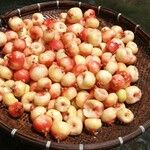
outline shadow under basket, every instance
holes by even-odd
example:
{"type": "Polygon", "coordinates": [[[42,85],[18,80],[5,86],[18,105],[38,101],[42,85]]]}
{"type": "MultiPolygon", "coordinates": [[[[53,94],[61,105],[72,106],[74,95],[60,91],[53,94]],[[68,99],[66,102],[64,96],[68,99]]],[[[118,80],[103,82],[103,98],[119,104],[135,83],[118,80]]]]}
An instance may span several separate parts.
{"type": "Polygon", "coordinates": [[[137,60],[136,65],[139,71],[139,79],[136,84],[142,91],[142,96],[141,101],[135,104],[127,106],[132,110],[135,116],[134,121],[128,125],[118,124],[120,123],[115,123],[111,126],[103,126],[100,130],[97,135],[93,135],[88,133],[84,131],[78,136],[70,136],[65,140],[58,143],[58,142],[51,137],[51,135],[45,138],[36,132],[32,129],[32,125],[29,119],[29,114],[24,113],[22,117],[18,119],[13,119],[9,116],[5,107],[0,103],[0,128],[5,131],[13,137],[20,139],[28,143],[31,143],[43,147],[47,149],[51,148],[64,150],[68,149],[73,150],[80,149],[78,150],[89,149],[89,150],[96,149],[109,149],[124,143],[136,137],[145,131],[150,125],[150,37],[137,25],[122,15],[122,14],[100,6],[94,6],[87,4],[79,2],[73,1],[51,1],[49,2],[39,3],[24,7],[7,13],[1,16],[0,22],[1,22],[0,30],[4,31],[7,30],[7,22],[9,18],[17,15],[23,18],[30,18],[34,12],[41,12],[45,17],[54,18],[58,17],[61,12],[65,12],[72,7],[80,7],[84,11],[90,8],[95,10],[96,13],[101,22],[101,26],[120,25],[124,29],[132,30],[135,34],[135,41],[139,47],[139,51],[137,55],[137,60]]]}

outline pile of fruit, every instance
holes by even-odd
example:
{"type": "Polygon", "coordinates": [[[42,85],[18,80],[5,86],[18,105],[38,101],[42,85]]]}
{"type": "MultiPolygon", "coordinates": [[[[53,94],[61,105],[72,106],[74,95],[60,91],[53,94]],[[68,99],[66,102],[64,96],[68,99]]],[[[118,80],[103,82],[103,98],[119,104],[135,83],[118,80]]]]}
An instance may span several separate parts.
{"type": "Polygon", "coordinates": [[[139,78],[138,70],[134,64],[137,59],[135,55],[138,51],[137,45],[133,42],[134,38],[134,32],[127,30],[123,30],[120,26],[116,25],[109,27],[102,27],[100,22],[96,17],[94,10],[89,9],[83,13],[79,7],[70,8],[67,13],[61,13],[58,19],[45,19],[41,13],[34,13],[31,19],[23,19],[16,16],[9,19],[9,25],[10,29],[4,33],[0,31],[0,43],[1,53],[5,56],[0,59],[0,100],[8,109],[8,114],[15,118],[19,118],[25,112],[29,113],[35,131],[45,135],[49,133],[57,140],[63,140],[70,135],[75,136],[81,134],[84,128],[91,133],[97,133],[98,130],[102,130],[102,125],[106,124],[110,125],[118,119],[122,123],[127,124],[133,121],[134,115],[130,109],[126,108],[126,104],[133,104],[139,101],[142,95],[140,90],[137,86],[133,85],[139,78]]]}

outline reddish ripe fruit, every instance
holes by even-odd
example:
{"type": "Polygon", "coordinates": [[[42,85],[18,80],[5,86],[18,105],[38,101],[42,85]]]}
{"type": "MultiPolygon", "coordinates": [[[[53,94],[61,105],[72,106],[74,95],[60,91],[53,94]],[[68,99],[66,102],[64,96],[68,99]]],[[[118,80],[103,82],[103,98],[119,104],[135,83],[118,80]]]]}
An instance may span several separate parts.
{"type": "Polygon", "coordinates": [[[103,66],[107,66],[105,65],[111,60],[113,55],[111,54],[113,53],[107,52],[105,53],[103,53],[101,57],[101,61],[103,66]]]}
{"type": "Polygon", "coordinates": [[[89,93],[87,100],[88,99],[93,99],[94,97],[94,92],[93,88],[87,92],[89,93]]]}
{"type": "Polygon", "coordinates": [[[33,120],[33,127],[36,131],[45,135],[46,137],[47,135],[50,130],[52,125],[52,121],[51,117],[50,117],[46,115],[41,115],[37,117],[33,120]]]}
{"type": "Polygon", "coordinates": [[[25,47],[26,49],[26,44],[24,40],[20,39],[16,39],[14,42],[14,50],[21,51],[21,52],[24,51],[25,47]]]}
{"type": "Polygon", "coordinates": [[[77,76],[83,72],[88,70],[86,65],[80,64],[79,64],[75,66],[73,70],[73,73],[77,76]]]}
{"type": "Polygon", "coordinates": [[[30,85],[30,91],[33,91],[38,92],[42,90],[38,87],[37,82],[32,82],[30,85]]]}
{"type": "Polygon", "coordinates": [[[8,65],[11,69],[15,70],[19,70],[23,68],[25,60],[25,55],[21,52],[17,51],[13,51],[8,57],[8,65]]]}
{"type": "Polygon", "coordinates": [[[50,49],[58,51],[59,49],[63,49],[64,47],[64,46],[61,40],[51,40],[49,43],[49,45],[50,49]]]}
{"type": "Polygon", "coordinates": [[[113,76],[111,81],[110,82],[110,89],[113,91],[117,91],[124,87],[125,85],[125,80],[123,76],[119,74],[117,74],[113,76]]]}
{"type": "Polygon", "coordinates": [[[65,57],[61,59],[58,61],[58,63],[59,65],[64,68],[65,71],[67,72],[72,70],[74,66],[74,62],[73,59],[72,59],[69,57],[65,57]]]}
{"type": "Polygon", "coordinates": [[[56,98],[59,97],[57,92],[53,92],[53,93],[50,92],[52,98],[56,98]]]}
{"type": "Polygon", "coordinates": [[[88,33],[88,29],[84,29],[80,34],[80,39],[83,41],[87,41],[88,33]]]}
{"type": "Polygon", "coordinates": [[[105,48],[106,48],[107,51],[113,53],[114,54],[119,47],[119,44],[111,41],[108,41],[105,48]]]}
{"type": "Polygon", "coordinates": [[[4,60],[4,62],[3,66],[8,66],[8,60],[4,60]]]}
{"type": "Polygon", "coordinates": [[[47,19],[44,21],[44,26],[45,24],[48,28],[52,28],[54,24],[56,21],[53,19],[49,19],[51,18],[47,19]]]}
{"type": "Polygon", "coordinates": [[[23,52],[25,55],[25,56],[29,56],[33,54],[31,53],[33,53],[31,49],[32,48],[26,47],[23,52]]]}
{"type": "Polygon", "coordinates": [[[6,43],[2,51],[3,51],[4,54],[8,54],[12,53],[12,52],[14,48],[13,42],[10,42],[6,43]]]}
{"type": "Polygon", "coordinates": [[[88,70],[95,74],[100,70],[101,67],[101,63],[100,65],[97,61],[89,61],[89,63],[87,63],[88,70]]]}
{"type": "Polygon", "coordinates": [[[82,18],[79,23],[83,26],[85,26],[85,20],[86,19],[82,18]]]}
{"type": "Polygon", "coordinates": [[[37,26],[32,26],[29,31],[30,35],[30,36],[33,40],[37,40],[42,37],[43,37],[43,31],[41,27],[37,26]]]}
{"type": "Polygon", "coordinates": [[[14,76],[14,80],[20,80],[26,83],[29,82],[30,78],[29,72],[27,70],[23,69],[22,69],[20,70],[19,70],[15,72],[13,78],[14,76]]]}
{"type": "Polygon", "coordinates": [[[11,116],[15,118],[16,118],[20,117],[23,113],[24,112],[23,105],[21,102],[17,102],[13,103],[13,104],[9,106],[8,111],[11,116]]]}
{"type": "Polygon", "coordinates": [[[125,88],[129,86],[130,86],[131,80],[132,82],[132,77],[131,76],[128,72],[124,71],[118,71],[117,74],[119,74],[124,78],[125,82],[124,88],[125,88]]]}
{"type": "Polygon", "coordinates": [[[6,32],[5,31],[6,38],[7,36],[7,41],[12,41],[16,39],[18,39],[18,34],[14,31],[10,30],[6,32]]]}
{"type": "Polygon", "coordinates": [[[90,17],[96,17],[95,12],[93,9],[88,9],[84,14],[84,18],[86,19],[90,17]]]}

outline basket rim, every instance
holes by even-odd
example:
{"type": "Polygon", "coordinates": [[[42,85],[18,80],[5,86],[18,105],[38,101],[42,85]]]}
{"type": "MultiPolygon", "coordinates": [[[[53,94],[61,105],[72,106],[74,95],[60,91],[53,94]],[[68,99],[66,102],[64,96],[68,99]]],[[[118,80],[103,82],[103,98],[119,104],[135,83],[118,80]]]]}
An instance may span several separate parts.
{"type": "MultiPolygon", "coordinates": [[[[5,26],[9,18],[15,15],[21,16],[21,13],[27,10],[29,11],[26,13],[30,13],[33,11],[42,11],[43,8],[47,6],[51,6],[55,8],[53,9],[64,7],[70,7],[75,6],[85,8],[91,8],[95,10],[99,15],[100,11],[110,14],[117,19],[118,22],[118,24],[121,18],[130,24],[134,30],[134,32],[137,32],[147,43],[148,47],[150,47],[150,36],[145,32],[143,30],[139,25],[129,19],[125,16],[111,9],[106,8],[101,6],[97,6],[86,3],[79,2],[75,1],[48,1],[50,2],[46,2],[34,4],[22,7],[23,8],[12,10],[10,11],[5,13],[5,14],[0,16],[5,26]]],[[[19,139],[24,140],[27,142],[38,145],[47,147],[47,142],[51,142],[50,143],[48,148],[53,147],[51,148],[64,149],[89,149],[89,150],[94,149],[105,149],[112,148],[116,146],[122,145],[122,144],[127,142],[141,134],[147,129],[150,127],[150,119],[142,125],[139,125],[134,131],[129,134],[122,137],[119,137],[115,139],[100,143],[86,144],[83,145],[82,143],[78,144],[66,144],[48,141],[44,142],[44,140],[40,140],[36,138],[29,136],[24,133],[19,132],[21,131],[16,130],[17,132],[12,136],[16,135],[14,136],[19,139]]],[[[0,128],[7,132],[8,133],[12,133],[13,129],[9,127],[0,120],[0,128]]]]}

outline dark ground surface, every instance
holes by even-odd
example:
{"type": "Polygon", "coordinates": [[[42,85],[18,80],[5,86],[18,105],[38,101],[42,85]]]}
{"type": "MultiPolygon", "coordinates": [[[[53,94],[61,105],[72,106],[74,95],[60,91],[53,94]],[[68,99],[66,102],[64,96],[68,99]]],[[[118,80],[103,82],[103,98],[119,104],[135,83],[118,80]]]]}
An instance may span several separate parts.
{"type": "MultiPolygon", "coordinates": [[[[142,25],[141,26],[144,30],[145,31],[150,34],[150,0],[79,0],[86,3],[87,1],[92,4],[101,5],[115,10],[122,13],[123,14],[131,19],[138,24],[142,25]]],[[[8,135],[2,131],[0,131],[0,150],[41,150],[41,148],[38,148],[25,143],[18,140],[13,139],[8,135]]],[[[145,132],[145,133],[134,140],[126,144],[121,147],[116,148],[113,150],[150,150],[150,128],[149,130],[145,132]]],[[[10,10],[11,10],[22,7],[29,4],[47,1],[48,0],[0,0],[0,14],[2,14],[10,10]]]]}

